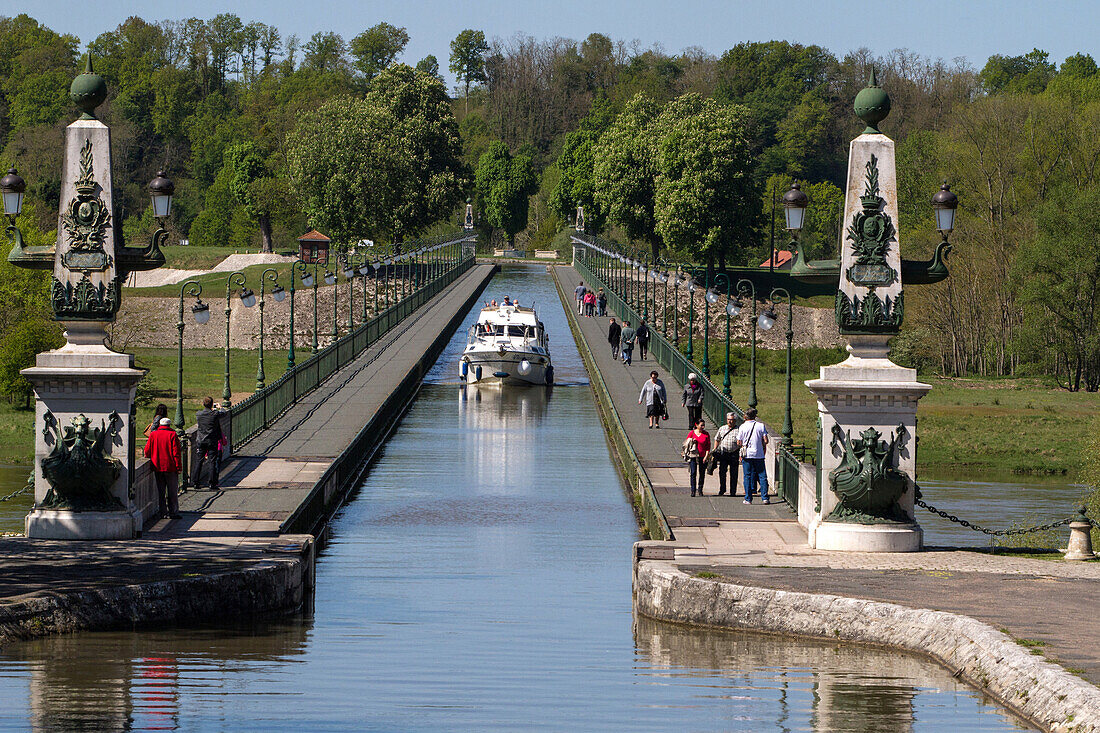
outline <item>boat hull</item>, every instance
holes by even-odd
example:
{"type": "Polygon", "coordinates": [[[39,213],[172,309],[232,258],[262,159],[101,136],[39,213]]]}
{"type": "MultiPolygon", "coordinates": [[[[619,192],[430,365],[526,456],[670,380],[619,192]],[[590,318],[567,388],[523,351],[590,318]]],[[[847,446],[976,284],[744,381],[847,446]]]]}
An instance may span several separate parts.
{"type": "Polygon", "coordinates": [[[497,352],[468,352],[463,355],[460,365],[460,375],[467,384],[490,383],[545,385],[552,382],[553,369],[547,357],[519,352],[506,352],[503,356],[497,352]]]}

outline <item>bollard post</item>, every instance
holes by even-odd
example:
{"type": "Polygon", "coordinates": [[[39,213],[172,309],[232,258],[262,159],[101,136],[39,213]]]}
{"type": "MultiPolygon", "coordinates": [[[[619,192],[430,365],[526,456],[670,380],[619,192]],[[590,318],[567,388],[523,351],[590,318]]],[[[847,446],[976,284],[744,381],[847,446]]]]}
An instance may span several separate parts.
{"type": "Polygon", "coordinates": [[[1092,548],[1091,535],[1092,521],[1086,516],[1086,507],[1081,506],[1077,514],[1069,525],[1071,532],[1064,560],[1069,561],[1082,561],[1097,559],[1092,548]]]}

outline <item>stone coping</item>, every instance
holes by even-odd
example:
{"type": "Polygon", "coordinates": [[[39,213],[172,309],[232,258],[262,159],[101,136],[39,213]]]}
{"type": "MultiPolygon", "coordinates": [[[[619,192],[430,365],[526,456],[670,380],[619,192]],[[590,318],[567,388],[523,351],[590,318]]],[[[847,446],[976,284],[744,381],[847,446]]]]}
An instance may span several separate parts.
{"type": "Polygon", "coordinates": [[[776,590],[689,576],[668,560],[640,559],[642,553],[668,543],[638,542],[634,548],[634,606],[637,613],[662,621],[858,643],[898,649],[930,657],[1022,718],[1048,731],[1100,731],[1100,689],[1053,663],[1031,653],[1007,635],[982,622],[964,615],[924,609],[913,609],[896,604],[830,595],[776,590]]]}

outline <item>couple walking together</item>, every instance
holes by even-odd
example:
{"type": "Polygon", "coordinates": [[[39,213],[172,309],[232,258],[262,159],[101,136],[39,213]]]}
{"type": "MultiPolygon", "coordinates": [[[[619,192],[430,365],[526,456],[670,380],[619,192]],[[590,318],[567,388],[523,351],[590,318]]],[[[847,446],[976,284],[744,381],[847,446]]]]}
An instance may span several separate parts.
{"type": "Polygon", "coordinates": [[[765,459],[765,451],[769,440],[766,427],[756,419],[757,411],[751,407],[746,413],[746,419],[740,427],[736,427],[736,415],[731,412],[726,414],[726,424],[721,427],[715,437],[713,450],[710,436],[701,417],[697,419],[682,446],[682,455],[688,465],[691,496],[702,496],[706,473],[711,473],[717,468],[719,472],[719,496],[725,495],[727,471],[730,478],[730,496],[735,495],[737,478],[737,464],[740,460],[744,472],[745,504],[751,504],[754,495],[758,489],[763,504],[769,504],[765,459]]]}
{"type": "Polygon", "coordinates": [[[608,338],[613,358],[621,357],[623,364],[629,366],[632,361],[632,354],[636,343],[639,348],[641,360],[646,358],[649,338],[649,329],[644,318],[636,329],[631,326],[630,321],[624,320],[621,327],[613,317],[609,319],[608,338]]]}

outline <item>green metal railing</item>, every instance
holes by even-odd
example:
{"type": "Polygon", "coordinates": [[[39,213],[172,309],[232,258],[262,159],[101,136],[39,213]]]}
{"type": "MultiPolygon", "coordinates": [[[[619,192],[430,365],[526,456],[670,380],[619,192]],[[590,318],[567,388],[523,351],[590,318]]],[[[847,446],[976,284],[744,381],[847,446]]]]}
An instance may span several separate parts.
{"type": "MultiPolygon", "coordinates": [[[[716,426],[724,424],[726,413],[733,412],[742,420],[744,416],[744,411],[704,374],[700,368],[693,364],[658,330],[650,328],[649,354],[681,384],[686,384],[688,373],[695,373],[704,391],[703,410],[716,426]]],[[[787,446],[776,445],[773,474],[776,493],[797,513],[798,498],[799,461],[787,446]]],[[[587,263],[584,257],[577,257],[575,261],[575,267],[585,280],[603,288],[608,298],[608,307],[621,317],[635,324],[640,322],[641,316],[633,307],[626,303],[614,286],[601,278],[587,263]]],[[[572,242],[585,246],[584,252],[588,252],[587,247],[599,247],[613,251],[618,245],[607,240],[599,240],[591,235],[578,233],[571,236],[572,242]]]]}
{"type": "MultiPolygon", "coordinates": [[[[272,421],[335,373],[356,359],[364,351],[417,309],[443,290],[476,263],[472,255],[455,259],[439,277],[423,284],[407,296],[352,331],[293,367],[275,381],[234,406],[230,409],[232,445],[234,451],[269,425],[272,421]]],[[[466,234],[447,240],[430,242],[434,244],[458,243],[473,240],[477,235],[466,234]]]]}

